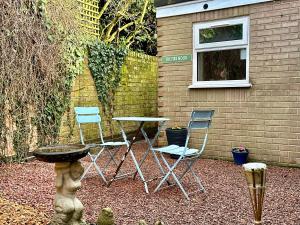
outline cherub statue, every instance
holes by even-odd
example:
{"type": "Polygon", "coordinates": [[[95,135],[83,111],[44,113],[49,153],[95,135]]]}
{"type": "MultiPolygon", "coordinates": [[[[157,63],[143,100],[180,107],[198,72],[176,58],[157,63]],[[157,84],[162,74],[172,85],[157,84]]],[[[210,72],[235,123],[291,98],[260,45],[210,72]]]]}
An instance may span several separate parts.
{"type": "Polygon", "coordinates": [[[84,171],[84,169],[81,164],[82,163],[78,162],[58,163],[55,164],[56,178],[56,188],[57,192],[55,196],[55,214],[51,222],[51,225],[84,225],[86,224],[82,218],[83,214],[83,210],[84,208],[82,204],[75,196],[76,191],[80,189],[81,185],[80,178],[84,171]]]}

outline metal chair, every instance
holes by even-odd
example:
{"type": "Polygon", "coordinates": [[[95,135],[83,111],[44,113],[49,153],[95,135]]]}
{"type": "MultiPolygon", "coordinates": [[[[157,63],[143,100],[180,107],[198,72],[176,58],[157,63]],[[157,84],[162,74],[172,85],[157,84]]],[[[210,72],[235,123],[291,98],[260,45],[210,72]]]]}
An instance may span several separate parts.
{"type": "Polygon", "coordinates": [[[104,175],[105,171],[112,161],[117,167],[117,164],[114,158],[120,147],[124,146],[128,146],[128,142],[127,142],[125,134],[121,133],[125,142],[105,142],[103,136],[101,124],[101,118],[99,112],[99,107],[75,107],[76,120],[78,124],[80,132],[80,139],[82,144],[85,144],[84,139],[83,130],[81,124],[91,124],[93,123],[98,125],[99,132],[99,136],[101,143],[99,144],[90,144],[91,147],[99,147],[102,149],[98,153],[94,154],[89,152],[88,154],[91,160],[90,164],[85,170],[80,180],[82,180],[93,165],[94,165],[98,173],[105,183],[107,184],[107,181],[104,175]],[[104,167],[103,170],[97,165],[97,161],[100,156],[104,151],[108,153],[109,158],[104,167]]]}
{"type": "Polygon", "coordinates": [[[205,192],[205,190],[202,184],[199,176],[194,172],[193,167],[195,163],[201,156],[204,150],[208,140],[208,130],[210,126],[214,110],[194,110],[191,114],[190,120],[188,124],[188,130],[187,139],[184,147],[180,147],[176,145],[172,145],[158,148],[153,148],[154,152],[159,152],[160,156],[166,167],[168,172],[164,176],[156,188],[154,192],[157,192],[162,186],[166,182],[170,187],[168,179],[171,174],[174,179],[175,185],[179,186],[185,197],[189,200],[189,195],[193,193],[186,192],[183,186],[180,182],[189,171],[195,179],[199,187],[199,191],[205,192]],[[188,148],[188,145],[192,131],[196,130],[200,129],[203,130],[203,135],[200,139],[201,141],[200,149],[188,148]],[[167,161],[164,154],[171,154],[179,156],[177,160],[172,164],[167,161]],[[185,163],[186,167],[180,175],[176,175],[174,171],[180,163],[185,163]]]}

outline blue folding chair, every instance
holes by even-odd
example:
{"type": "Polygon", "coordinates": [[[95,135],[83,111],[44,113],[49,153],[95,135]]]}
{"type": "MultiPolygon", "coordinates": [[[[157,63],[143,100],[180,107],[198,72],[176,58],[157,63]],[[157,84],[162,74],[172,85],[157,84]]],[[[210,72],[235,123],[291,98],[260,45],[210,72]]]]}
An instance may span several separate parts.
{"type": "Polygon", "coordinates": [[[210,126],[214,110],[194,110],[191,114],[190,120],[188,124],[188,130],[187,139],[184,147],[180,147],[177,145],[171,145],[163,147],[157,148],[153,148],[152,150],[159,153],[160,156],[167,169],[167,172],[156,188],[154,192],[156,192],[163,186],[164,182],[168,183],[168,186],[173,186],[169,183],[168,179],[171,174],[174,179],[175,185],[179,186],[185,197],[189,200],[189,195],[193,193],[188,193],[180,182],[189,171],[195,179],[197,184],[199,185],[199,191],[205,192],[205,190],[202,184],[199,176],[194,172],[193,167],[195,163],[201,156],[204,150],[208,140],[208,130],[210,126]],[[200,136],[201,144],[199,149],[189,148],[188,145],[192,131],[201,129],[203,131],[202,134],[201,138],[200,136]],[[164,154],[170,154],[179,156],[175,163],[170,164],[165,157],[164,154]],[[175,170],[180,163],[185,163],[186,167],[180,175],[176,175],[175,170]]]}
{"type": "Polygon", "coordinates": [[[99,144],[90,144],[93,148],[98,146],[102,149],[98,153],[94,154],[89,152],[88,154],[91,160],[91,162],[82,175],[81,179],[83,179],[92,166],[94,165],[98,173],[105,183],[107,184],[107,181],[104,175],[105,171],[112,161],[117,167],[117,164],[115,160],[115,156],[119,149],[123,146],[128,146],[128,142],[126,138],[125,134],[121,133],[125,142],[105,142],[103,136],[101,124],[101,118],[99,112],[99,107],[75,107],[76,120],[78,124],[80,132],[80,139],[82,144],[85,144],[84,139],[82,124],[93,124],[93,123],[98,125],[100,142],[99,144]],[[103,170],[97,165],[97,161],[103,152],[108,152],[108,160],[103,168],[103,170]]]}

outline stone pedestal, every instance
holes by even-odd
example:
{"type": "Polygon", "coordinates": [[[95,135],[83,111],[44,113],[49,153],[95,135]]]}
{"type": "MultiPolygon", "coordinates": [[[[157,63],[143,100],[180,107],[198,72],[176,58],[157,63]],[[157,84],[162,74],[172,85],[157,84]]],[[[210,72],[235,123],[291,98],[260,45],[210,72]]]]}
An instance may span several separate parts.
{"type": "Polygon", "coordinates": [[[83,218],[83,210],[84,208],[82,203],[77,199],[75,195],[76,191],[80,189],[81,185],[80,178],[84,171],[84,169],[79,161],[74,162],[63,162],[55,163],[56,181],[56,190],[55,201],[54,205],[55,213],[52,220],[50,224],[53,225],[84,225],[86,224],[83,218]]]}

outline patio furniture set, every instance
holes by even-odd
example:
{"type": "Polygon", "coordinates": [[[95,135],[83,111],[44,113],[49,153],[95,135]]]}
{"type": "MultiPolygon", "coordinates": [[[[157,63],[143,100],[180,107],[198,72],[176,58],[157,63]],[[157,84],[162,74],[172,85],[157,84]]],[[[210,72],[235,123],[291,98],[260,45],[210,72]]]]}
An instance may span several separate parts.
{"type": "MultiPolygon", "coordinates": [[[[52,163],[55,163],[56,181],[56,191],[54,207],[55,212],[51,224],[78,224],[83,222],[83,205],[76,197],[76,192],[81,186],[81,181],[86,175],[93,165],[108,188],[116,179],[132,176],[134,180],[138,174],[143,183],[146,193],[149,195],[148,182],[162,178],[154,190],[155,193],[164,187],[169,187],[177,185],[187,200],[189,200],[192,193],[205,191],[198,174],[193,170],[193,166],[200,158],[204,150],[208,140],[208,133],[214,112],[214,110],[193,110],[190,117],[187,128],[187,138],[184,146],[179,146],[174,144],[161,147],[155,147],[154,144],[168,118],[146,117],[117,117],[113,118],[120,126],[123,141],[115,141],[105,142],[104,139],[101,126],[101,119],[98,107],[75,107],[76,120],[79,126],[80,133],[81,145],[69,145],[47,146],[39,149],[34,154],[39,160],[52,163]],[[100,144],[85,144],[82,124],[96,123],[99,129],[100,144]],[[142,170],[142,165],[146,164],[146,159],[152,152],[153,158],[159,169],[161,176],[146,180],[142,170]],[[137,160],[136,154],[133,147],[137,140],[137,137],[141,132],[147,144],[147,150],[142,154],[141,160],[137,160]],[[188,192],[183,186],[182,180],[189,171],[193,177],[197,185],[197,189],[193,192],[188,192]],[[139,124],[134,136],[129,141],[125,132],[123,122],[135,122],[139,124]],[[134,172],[119,175],[122,166],[126,159],[129,154],[133,162],[134,168],[134,172]],[[150,122],[154,122],[158,123],[158,129],[153,139],[149,138],[144,128],[145,124],[150,122]],[[117,168],[109,182],[105,175],[105,171],[112,162],[117,168]],[[194,148],[189,148],[189,142],[196,137],[200,138],[201,145],[198,149],[194,148]],[[107,153],[108,159],[103,169],[97,164],[97,160],[104,154],[102,153],[107,153]],[[88,155],[91,161],[86,170],[78,160],[88,155]],[[122,147],[126,147],[126,151],[119,162],[116,157],[117,153],[122,147]],[[100,147],[100,151],[94,154],[89,149],[93,147],[100,147]],[[165,155],[177,155],[176,159],[170,160],[165,155]],[[202,132],[195,132],[197,135],[190,136],[196,130],[202,130],[202,132]],[[180,164],[185,164],[177,170],[180,164]]],[[[249,163],[243,165],[250,194],[250,197],[254,212],[255,224],[262,224],[262,213],[266,179],[266,165],[263,163],[249,163]]]]}
{"type": "Polygon", "coordinates": [[[161,178],[161,179],[154,191],[155,193],[162,188],[166,183],[166,187],[177,185],[188,200],[190,195],[183,186],[182,181],[183,178],[189,171],[194,178],[198,186],[198,191],[204,192],[205,190],[201,182],[199,175],[193,170],[193,166],[201,156],[204,150],[208,140],[208,133],[214,112],[214,110],[193,110],[190,117],[187,127],[188,132],[185,146],[171,145],[160,147],[154,147],[154,144],[158,137],[163,127],[169,119],[157,117],[117,117],[113,118],[118,124],[120,128],[123,141],[113,141],[105,142],[101,125],[101,119],[100,112],[98,107],[75,107],[76,120],[79,126],[81,143],[85,144],[83,124],[97,124],[99,130],[100,144],[89,144],[90,147],[101,147],[97,153],[88,152],[91,161],[81,177],[81,181],[85,176],[93,165],[97,172],[107,186],[116,180],[121,178],[131,176],[135,179],[138,174],[144,185],[145,191],[149,195],[148,182],[161,178]],[[146,180],[142,170],[142,166],[151,152],[162,176],[146,180]],[[141,132],[147,144],[147,148],[143,154],[142,158],[138,162],[134,149],[134,145],[137,140],[137,137],[141,132]],[[119,174],[121,168],[129,153],[134,165],[134,173],[119,174]],[[135,122],[139,125],[132,138],[129,141],[124,128],[124,122],[135,122]],[[149,138],[145,130],[145,124],[152,122],[158,123],[158,128],[153,140],[149,138]],[[188,147],[192,133],[196,130],[201,130],[204,132],[197,132],[201,142],[199,149],[188,147]],[[112,162],[117,167],[110,181],[105,175],[105,171],[112,162]],[[101,169],[96,160],[100,159],[104,152],[108,155],[108,159],[106,163],[101,169]],[[119,162],[116,159],[116,155],[122,147],[126,147],[126,151],[119,162]],[[171,161],[165,156],[170,154],[178,156],[176,160],[171,161]],[[185,164],[185,169],[180,168],[180,174],[175,173],[175,169],[179,168],[179,164],[185,164]],[[170,177],[173,177],[173,184],[170,180],[170,177]]]}

